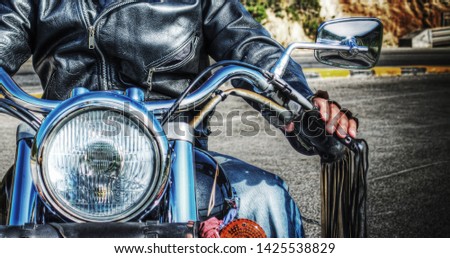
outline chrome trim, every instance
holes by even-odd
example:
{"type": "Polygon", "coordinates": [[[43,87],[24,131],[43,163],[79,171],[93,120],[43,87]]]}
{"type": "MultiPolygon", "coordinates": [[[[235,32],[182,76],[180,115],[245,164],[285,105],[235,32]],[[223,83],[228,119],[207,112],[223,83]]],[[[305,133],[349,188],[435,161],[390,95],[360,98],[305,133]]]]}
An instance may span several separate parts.
{"type": "Polygon", "coordinates": [[[126,95],[130,98],[134,100],[135,101],[139,102],[143,102],[145,99],[145,94],[142,89],[133,87],[134,88],[130,88],[126,89],[125,94],[126,95]]]}
{"type": "MultiPolygon", "coordinates": [[[[259,72],[251,69],[235,65],[231,65],[220,69],[213,74],[204,84],[195,91],[188,95],[181,103],[178,112],[190,110],[206,101],[214,92],[217,89],[226,82],[232,79],[242,79],[250,83],[263,91],[271,87],[266,78],[259,72]]],[[[174,104],[176,100],[167,100],[161,101],[144,102],[147,110],[154,110],[169,109],[174,104]]]]}
{"type": "Polygon", "coordinates": [[[191,127],[189,123],[183,122],[169,122],[171,123],[166,123],[166,125],[164,125],[164,129],[166,133],[167,137],[169,141],[176,140],[180,140],[189,142],[194,143],[194,131],[193,127],[191,127]]]}
{"type": "Polygon", "coordinates": [[[60,203],[47,187],[42,168],[44,156],[43,155],[46,143],[52,133],[59,125],[62,120],[77,112],[95,109],[105,109],[114,110],[128,114],[134,119],[138,120],[139,124],[148,130],[149,136],[153,138],[157,145],[156,157],[157,163],[155,167],[156,171],[155,175],[154,184],[149,192],[137,206],[118,216],[109,220],[125,222],[145,212],[148,207],[155,207],[160,201],[168,182],[169,172],[167,168],[169,155],[169,144],[164,132],[160,125],[159,121],[154,117],[152,113],[147,111],[143,105],[134,101],[126,96],[113,93],[95,92],[90,92],[64,101],[61,105],[56,108],[48,115],[37,133],[33,147],[31,160],[32,166],[32,173],[35,186],[48,208],[55,210],[64,217],[75,222],[106,222],[108,221],[91,218],[82,218],[60,203]]]}
{"type": "Polygon", "coordinates": [[[196,189],[195,185],[196,179],[194,155],[194,147],[192,143],[187,141],[178,141],[173,141],[172,145],[174,150],[173,152],[171,172],[171,181],[169,191],[169,222],[179,222],[198,221],[197,205],[196,198],[196,189]]]}
{"type": "Polygon", "coordinates": [[[70,96],[71,98],[74,97],[90,92],[87,88],[81,87],[76,87],[72,89],[70,96]]]}
{"type": "Polygon", "coordinates": [[[62,101],[49,100],[36,98],[28,94],[21,89],[6,72],[3,68],[0,67],[0,90],[4,95],[7,98],[12,100],[16,103],[26,108],[31,111],[42,113],[48,113],[59,105],[62,101]]]}
{"type": "Polygon", "coordinates": [[[381,24],[381,22],[379,19],[370,17],[348,17],[346,18],[339,18],[331,20],[324,22],[318,27],[317,31],[322,30],[324,26],[335,23],[339,23],[351,21],[373,21],[378,20],[381,24]]]}

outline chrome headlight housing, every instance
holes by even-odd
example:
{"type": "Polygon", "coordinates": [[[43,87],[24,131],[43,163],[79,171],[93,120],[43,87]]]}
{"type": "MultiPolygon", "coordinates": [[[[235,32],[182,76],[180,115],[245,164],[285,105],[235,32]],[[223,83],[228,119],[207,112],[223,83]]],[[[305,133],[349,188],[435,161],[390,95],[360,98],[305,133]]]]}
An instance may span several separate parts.
{"type": "Polygon", "coordinates": [[[126,221],[152,208],[158,203],[167,184],[168,173],[167,169],[168,143],[158,121],[139,104],[124,96],[108,93],[88,93],[66,101],[50,113],[37,133],[32,155],[33,176],[36,187],[43,200],[53,209],[68,219],[78,222],[99,222],[126,221]]]}

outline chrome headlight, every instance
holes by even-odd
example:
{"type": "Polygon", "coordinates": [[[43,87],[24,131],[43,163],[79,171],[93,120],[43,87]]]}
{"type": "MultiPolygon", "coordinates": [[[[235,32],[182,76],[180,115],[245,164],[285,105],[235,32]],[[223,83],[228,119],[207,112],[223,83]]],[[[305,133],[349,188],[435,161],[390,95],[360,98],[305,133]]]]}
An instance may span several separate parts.
{"type": "Polygon", "coordinates": [[[167,156],[167,142],[161,134],[162,130],[154,130],[159,124],[154,118],[149,120],[147,115],[138,104],[129,105],[135,111],[125,111],[123,103],[103,99],[98,105],[88,102],[79,100],[67,105],[61,110],[55,109],[45,121],[38,133],[36,140],[36,185],[41,195],[50,205],[64,216],[75,221],[90,221],[94,222],[125,221],[136,216],[160,198],[161,193],[165,186],[167,178],[165,166],[165,160],[167,156]]]}

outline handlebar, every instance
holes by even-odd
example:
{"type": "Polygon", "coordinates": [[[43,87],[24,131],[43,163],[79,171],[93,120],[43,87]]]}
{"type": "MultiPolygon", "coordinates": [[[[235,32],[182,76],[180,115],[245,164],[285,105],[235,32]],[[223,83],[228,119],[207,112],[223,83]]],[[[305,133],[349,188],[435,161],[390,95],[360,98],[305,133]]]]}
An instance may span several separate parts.
{"type": "Polygon", "coordinates": [[[41,99],[32,96],[28,94],[20,88],[6,72],[1,66],[0,69],[0,92],[7,98],[12,100],[16,103],[31,111],[42,113],[48,113],[58,106],[62,102],[60,101],[41,99]]]}
{"type": "MultiPolygon", "coordinates": [[[[203,104],[221,85],[230,80],[235,79],[242,79],[250,83],[262,91],[269,89],[270,85],[266,77],[258,71],[236,65],[231,65],[220,69],[216,72],[204,83],[196,90],[187,96],[181,103],[178,111],[184,111],[193,109],[196,106],[203,104]]],[[[58,106],[63,101],[40,99],[32,96],[22,90],[6,72],[3,68],[0,67],[0,92],[4,94],[6,98],[10,99],[31,111],[45,114],[50,112],[58,106]]],[[[150,111],[163,110],[170,108],[174,104],[176,100],[163,100],[161,101],[157,101],[143,102],[146,109],[150,111]]]]}

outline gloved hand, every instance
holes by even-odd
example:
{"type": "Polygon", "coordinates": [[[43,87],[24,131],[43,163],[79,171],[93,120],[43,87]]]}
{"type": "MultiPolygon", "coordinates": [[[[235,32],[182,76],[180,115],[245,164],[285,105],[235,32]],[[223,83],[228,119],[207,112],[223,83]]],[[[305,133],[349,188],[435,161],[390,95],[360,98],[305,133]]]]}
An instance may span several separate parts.
{"type": "Polygon", "coordinates": [[[345,146],[334,136],[336,135],[340,138],[344,138],[348,135],[355,139],[358,125],[358,120],[353,116],[351,112],[346,109],[342,109],[338,103],[329,100],[328,92],[323,91],[319,91],[310,99],[317,109],[300,113],[294,121],[288,124],[283,128],[289,141],[294,148],[301,153],[307,155],[319,154],[324,162],[332,162],[341,158],[345,150],[345,146]]]}
{"type": "MultiPolygon", "coordinates": [[[[319,90],[311,99],[314,105],[320,112],[321,118],[326,124],[325,128],[328,133],[332,134],[336,133],[340,138],[344,138],[349,134],[352,138],[356,138],[356,136],[358,125],[358,121],[348,109],[343,109],[337,102],[329,100],[329,96],[327,92],[319,90]]],[[[291,123],[285,126],[285,131],[289,132],[294,130],[294,123],[291,123]]]]}

